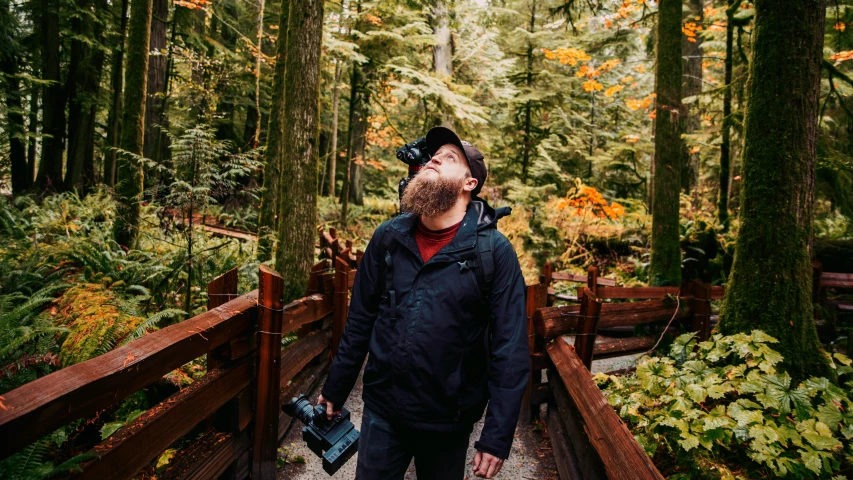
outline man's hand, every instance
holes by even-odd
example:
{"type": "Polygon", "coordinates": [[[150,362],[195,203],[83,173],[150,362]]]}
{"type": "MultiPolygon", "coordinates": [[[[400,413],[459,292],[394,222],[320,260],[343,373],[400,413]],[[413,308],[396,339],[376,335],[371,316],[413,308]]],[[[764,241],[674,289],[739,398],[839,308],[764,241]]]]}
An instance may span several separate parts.
{"type": "Polygon", "coordinates": [[[477,477],[480,477],[490,479],[495,477],[502,467],[504,460],[485,452],[477,451],[474,457],[473,464],[473,471],[477,477]]]}
{"type": "Polygon", "coordinates": [[[334,415],[342,413],[339,407],[336,411],[334,404],[324,398],[321,393],[318,399],[318,404],[325,404],[326,408],[327,420],[331,420],[334,415]]]}

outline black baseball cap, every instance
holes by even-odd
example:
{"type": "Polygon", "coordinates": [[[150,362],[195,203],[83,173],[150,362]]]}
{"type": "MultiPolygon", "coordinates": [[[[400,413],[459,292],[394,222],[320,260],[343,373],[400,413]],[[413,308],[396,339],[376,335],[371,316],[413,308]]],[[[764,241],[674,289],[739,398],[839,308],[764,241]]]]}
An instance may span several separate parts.
{"type": "Polygon", "coordinates": [[[487,169],[484,160],[484,156],[478,149],[468,142],[460,140],[458,136],[449,128],[439,126],[430,129],[426,136],[427,149],[432,155],[442,146],[446,144],[451,144],[456,146],[464,152],[473,178],[477,179],[478,183],[474,190],[472,191],[472,195],[477,195],[483,187],[487,174],[487,169]]]}

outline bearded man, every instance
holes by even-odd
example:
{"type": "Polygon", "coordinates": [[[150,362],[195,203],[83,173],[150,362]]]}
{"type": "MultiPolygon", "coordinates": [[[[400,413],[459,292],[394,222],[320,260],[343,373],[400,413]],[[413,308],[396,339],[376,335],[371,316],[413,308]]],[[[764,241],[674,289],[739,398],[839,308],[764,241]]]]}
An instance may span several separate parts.
{"type": "Polygon", "coordinates": [[[509,455],[530,367],[525,308],[525,286],[516,254],[508,240],[495,229],[498,218],[509,213],[508,207],[495,211],[477,196],[488,173],[481,152],[447,128],[436,127],[427,132],[426,143],[432,158],[410,182],[400,203],[405,213],[377,227],[357,270],[346,328],[317,404],[325,404],[328,417],[338,413],[355,384],[365,358],[370,353],[363,377],[364,410],[360,436],[356,478],[360,480],[402,479],[413,457],[418,479],[463,479],[470,434],[488,405],[481,436],[476,442],[472,470],[477,477],[494,478],[509,455]]]}

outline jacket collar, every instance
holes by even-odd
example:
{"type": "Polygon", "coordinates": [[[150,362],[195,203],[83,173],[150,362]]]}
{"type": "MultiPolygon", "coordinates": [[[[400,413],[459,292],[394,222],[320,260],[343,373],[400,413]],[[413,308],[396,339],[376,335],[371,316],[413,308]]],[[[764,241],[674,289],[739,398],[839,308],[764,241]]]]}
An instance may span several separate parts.
{"type": "MultiPolygon", "coordinates": [[[[478,229],[492,227],[499,216],[486,202],[475,196],[468,206],[459,229],[451,242],[430,260],[440,261],[453,259],[468,250],[473,250],[476,244],[477,234],[478,229]]],[[[395,218],[390,225],[398,241],[419,258],[420,252],[415,239],[415,233],[419,219],[411,213],[404,213],[395,218]]]]}

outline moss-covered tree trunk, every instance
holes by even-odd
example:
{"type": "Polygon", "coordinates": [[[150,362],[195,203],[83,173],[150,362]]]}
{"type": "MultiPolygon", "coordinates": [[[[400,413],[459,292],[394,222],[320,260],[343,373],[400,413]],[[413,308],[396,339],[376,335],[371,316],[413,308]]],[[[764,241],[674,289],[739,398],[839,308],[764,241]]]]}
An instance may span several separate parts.
{"type": "MultiPolygon", "coordinates": [[[[142,155],[144,142],[144,127],[150,29],[152,18],[152,0],[131,0],[130,17],[127,47],[127,69],[125,77],[125,84],[120,148],[129,154],[142,155]]],[[[142,168],[136,159],[126,153],[118,155],[116,180],[117,214],[113,229],[114,237],[118,243],[130,247],[137,238],[143,180],[142,168]]]]}
{"type": "Polygon", "coordinates": [[[728,0],[727,8],[726,45],[726,54],[724,70],[724,82],[725,86],[723,104],[722,141],[721,139],[720,158],[719,185],[717,211],[718,220],[724,231],[729,227],[728,203],[729,195],[730,161],[731,142],[730,138],[731,122],[732,89],[733,53],[734,15],[741,2],[740,0],[728,0]]]}
{"type": "Polygon", "coordinates": [[[358,63],[352,62],[351,68],[350,85],[350,95],[347,134],[347,153],[343,171],[343,178],[342,189],[340,197],[341,205],[341,210],[340,225],[342,229],[346,229],[348,222],[349,199],[350,195],[351,180],[350,176],[354,159],[356,128],[357,117],[360,113],[361,93],[358,88],[361,83],[361,69],[358,63]]]}
{"type": "Polygon", "coordinates": [[[827,370],[813,321],[812,290],[812,275],[809,244],[812,231],[818,106],[824,25],[825,0],[757,0],[755,4],[753,56],[749,71],[745,120],[740,224],[732,269],[721,314],[720,331],[727,334],[761,329],[781,341],[776,347],[785,358],[784,365],[795,379],[824,374],[827,370]]]}
{"type": "Polygon", "coordinates": [[[680,0],[660,0],[659,5],[656,56],[656,87],[654,173],[653,184],[651,257],[650,261],[651,283],[658,286],[679,285],[681,281],[681,255],[679,241],[679,194],[680,190],[681,152],[680,124],[682,113],[681,93],[682,75],[681,47],[682,9],[680,0]]]}
{"type": "Polygon", "coordinates": [[[65,95],[60,73],[60,30],[59,15],[60,3],[56,0],[40,0],[39,4],[42,70],[42,79],[52,82],[44,87],[43,102],[42,132],[43,134],[41,159],[36,180],[36,187],[40,190],[51,189],[56,190],[62,188],[63,156],[66,122],[65,111],[65,95]]]}
{"type": "Polygon", "coordinates": [[[259,216],[258,245],[258,259],[263,262],[270,258],[273,253],[273,241],[272,237],[277,231],[277,215],[279,204],[281,169],[281,147],[283,140],[283,132],[282,128],[285,99],[285,79],[287,55],[288,23],[291,2],[287,0],[282,0],[276,50],[276,62],[274,72],[269,121],[266,137],[266,146],[264,154],[263,190],[259,216]]]}
{"type": "Polygon", "coordinates": [[[309,274],[313,261],[317,219],[317,192],[319,141],[320,58],[322,39],[323,11],[323,0],[294,0],[290,11],[285,80],[285,89],[287,93],[283,117],[283,137],[288,140],[282,144],[281,178],[288,180],[281,182],[279,217],[279,244],[276,257],[276,267],[283,277],[285,286],[284,303],[304,295],[309,274]]]}

